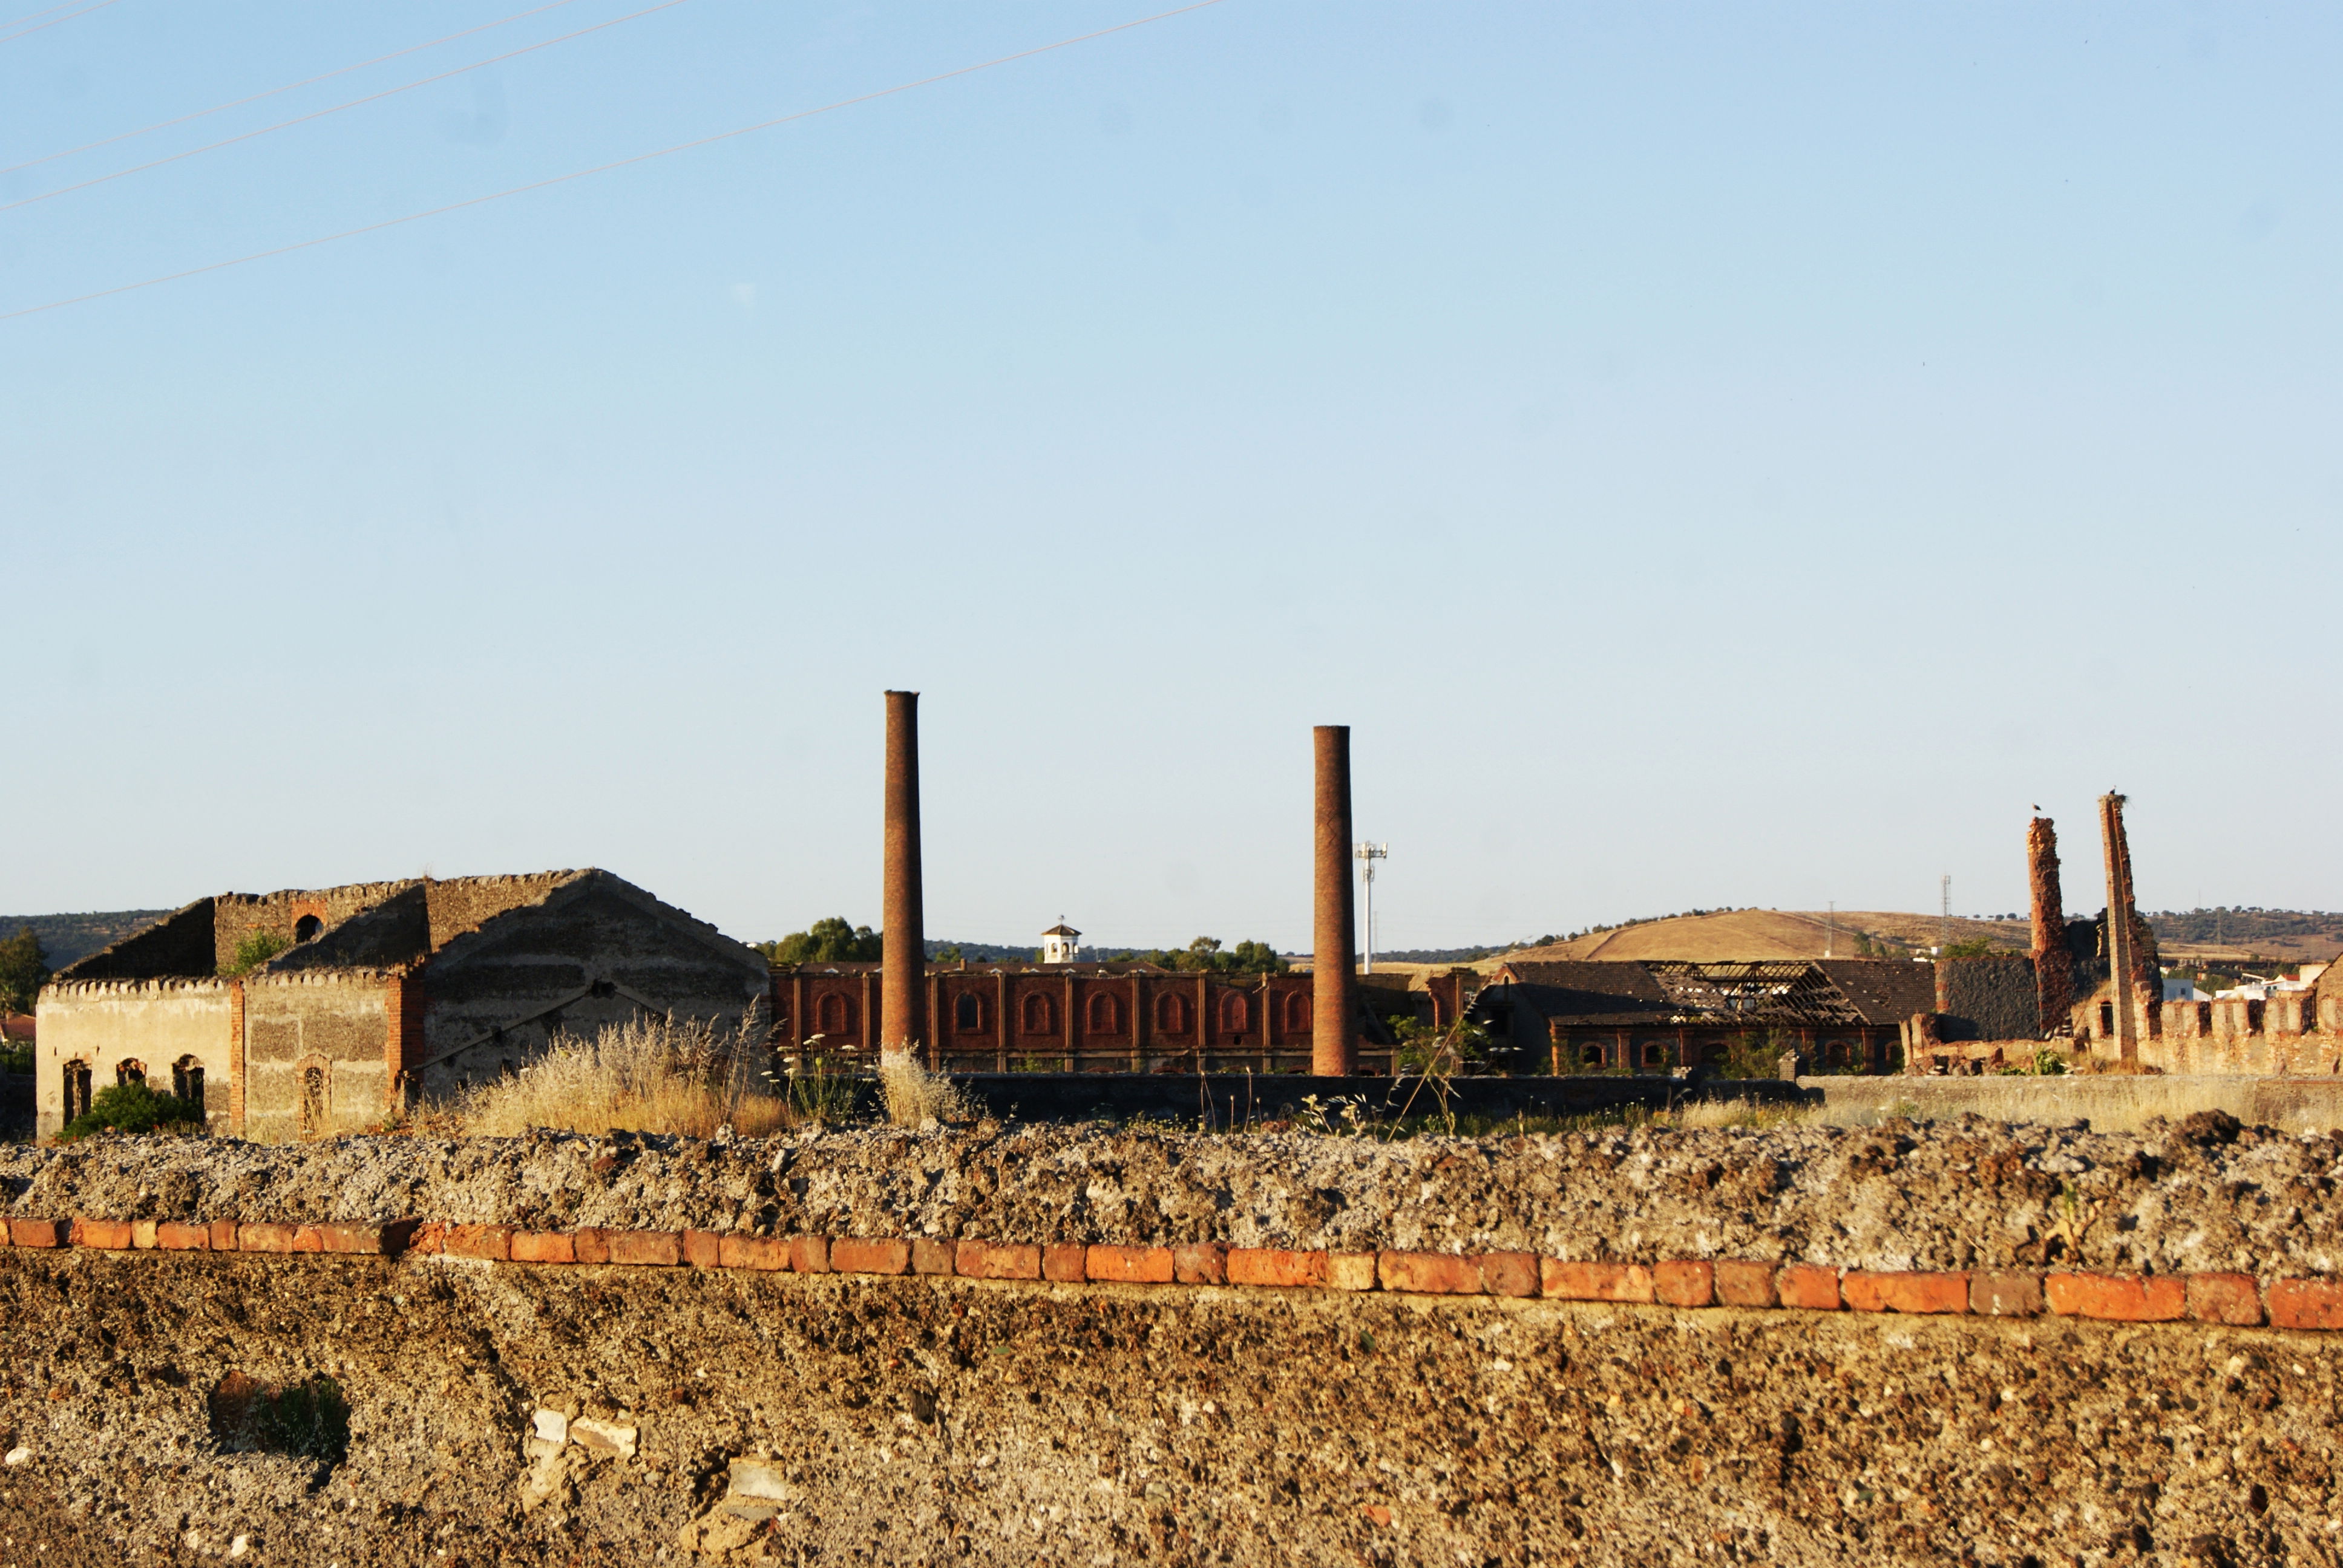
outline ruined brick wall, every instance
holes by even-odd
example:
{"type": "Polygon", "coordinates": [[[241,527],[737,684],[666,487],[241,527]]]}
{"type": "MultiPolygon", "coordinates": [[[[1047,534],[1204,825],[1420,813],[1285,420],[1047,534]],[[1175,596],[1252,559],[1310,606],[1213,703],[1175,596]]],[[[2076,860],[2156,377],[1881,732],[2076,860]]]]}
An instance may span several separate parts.
{"type": "Polygon", "coordinates": [[[206,1118],[220,1131],[226,1131],[233,1045],[232,981],[206,979],[144,980],[66,980],[45,988],[39,1004],[35,1089],[36,1137],[53,1138],[65,1121],[65,1071],[74,1062],[87,1070],[94,1090],[116,1084],[122,1065],[131,1063],[149,1085],[166,1091],[174,1088],[174,1067],[188,1061],[203,1069],[206,1118]]]}
{"type": "Polygon", "coordinates": [[[273,933],[289,946],[297,940],[304,918],[314,919],[321,931],[390,899],[414,883],[408,880],[349,885],[324,890],[287,890],[263,895],[227,893],[215,900],[212,966],[216,970],[229,967],[240,944],[252,935],[264,931],[273,933]]]}
{"type": "Polygon", "coordinates": [[[61,976],[76,980],[136,980],[212,976],[216,970],[214,939],[215,900],[204,898],[97,953],[89,955],[64,970],[61,976]]]}
{"type": "Polygon", "coordinates": [[[2034,964],[2015,956],[1940,960],[1937,966],[1945,1017],[1940,1020],[1940,1036],[1945,1041],[2036,1040],[2043,1034],[2036,972],[2034,964]]]}
{"type": "Polygon", "coordinates": [[[560,1033],[580,1036],[645,1015],[736,1023],[766,1000],[767,969],[759,955],[704,930],[614,878],[590,873],[558,889],[540,905],[517,905],[476,931],[458,933],[420,969],[421,1059],[409,1066],[408,1095],[437,1095],[492,1078],[537,1057],[560,1033]]]}
{"type": "Polygon", "coordinates": [[[428,946],[435,951],[466,931],[474,930],[493,918],[523,905],[543,900],[560,884],[581,874],[572,869],[533,874],[431,879],[424,883],[428,908],[428,946]]]}
{"type": "Polygon", "coordinates": [[[395,977],[386,972],[346,970],[256,974],[246,978],[244,991],[244,1135],[275,1141],[377,1123],[393,1103],[386,1062],[395,977]]]}

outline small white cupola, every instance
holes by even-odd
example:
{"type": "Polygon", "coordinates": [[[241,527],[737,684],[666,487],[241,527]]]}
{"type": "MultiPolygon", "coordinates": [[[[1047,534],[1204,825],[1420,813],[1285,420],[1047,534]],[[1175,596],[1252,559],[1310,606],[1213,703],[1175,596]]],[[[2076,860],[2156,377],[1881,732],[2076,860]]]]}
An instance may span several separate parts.
{"type": "Polygon", "coordinates": [[[1044,964],[1060,964],[1076,962],[1080,932],[1064,922],[1062,916],[1059,923],[1041,933],[1041,961],[1044,964]]]}

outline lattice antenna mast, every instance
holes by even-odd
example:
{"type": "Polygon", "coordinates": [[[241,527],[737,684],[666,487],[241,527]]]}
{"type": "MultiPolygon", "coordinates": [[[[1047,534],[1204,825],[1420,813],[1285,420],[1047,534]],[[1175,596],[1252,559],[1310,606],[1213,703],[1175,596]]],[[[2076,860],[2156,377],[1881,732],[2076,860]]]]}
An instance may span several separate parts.
{"type": "Polygon", "coordinates": [[[1364,912],[1363,972],[1372,974],[1374,946],[1374,932],[1373,891],[1375,877],[1375,862],[1388,857],[1388,844],[1361,841],[1354,849],[1354,857],[1362,863],[1364,891],[1364,912]]]}

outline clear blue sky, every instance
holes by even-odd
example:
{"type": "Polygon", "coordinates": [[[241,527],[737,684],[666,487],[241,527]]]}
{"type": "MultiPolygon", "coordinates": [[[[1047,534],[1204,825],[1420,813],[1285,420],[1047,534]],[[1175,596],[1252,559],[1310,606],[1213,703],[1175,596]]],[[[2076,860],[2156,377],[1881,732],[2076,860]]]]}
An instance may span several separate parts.
{"type": "MultiPolygon", "coordinates": [[[[1106,944],[1250,937],[1307,945],[1310,725],[1354,725],[1359,829],[1393,846],[1378,897],[1384,947],[1489,941],[1699,905],[1930,909],[1946,871],[1960,911],[2018,909],[2030,805],[2066,829],[2072,906],[2097,909],[2093,797],[2127,789],[2144,901],[2340,907],[2335,617],[2343,487],[2343,11],[2307,5],[1341,5],[1232,0],[1184,16],[714,146],[306,252],[0,324],[1,910],[157,906],[217,890],[599,863],[749,939],[878,910],[880,689],[923,691],[930,933],[1016,941],[1063,915],[1106,944]]],[[[0,311],[326,235],[880,88],[1146,15],[1146,5],[861,5],[690,0],[568,44],[0,216],[0,311]]],[[[0,45],[0,164],[12,164],[494,20],[528,0],[433,0],[377,7],[121,0],[0,45]]],[[[468,40],[0,179],[6,203],[632,11],[619,0],[576,1],[468,40]]]]}

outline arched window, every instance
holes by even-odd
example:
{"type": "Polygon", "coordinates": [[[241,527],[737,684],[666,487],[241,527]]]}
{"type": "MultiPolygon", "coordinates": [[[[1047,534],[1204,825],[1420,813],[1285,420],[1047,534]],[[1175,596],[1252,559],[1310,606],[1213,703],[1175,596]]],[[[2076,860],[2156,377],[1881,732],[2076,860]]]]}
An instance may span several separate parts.
{"type": "Polygon", "coordinates": [[[1643,1067],[1647,1070],[1664,1067],[1666,1048],[1662,1042],[1644,1042],[1642,1048],[1641,1058],[1643,1067]]]}
{"type": "Polygon", "coordinates": [[[1250,1000],[1243,993],[1232,991],[1223,995],[1221,1004],[1221,1027],[1224,1032],[1234,1033],[1244,1031],[1250,1025],[1250,1000]]]}
{"type": "Polygon", "coordinates": [[[134,1083],[143,1085],[146,1081],[146,1070],[142,1062],[133,1059],[126,1059],[117,1062],[116,1070],[117,1086],[126,1086],[134,1083]]]}
{"type": "Polygon", "coordinates": [[[300,916],[294,927],[294,939],[297,943],[305,943],[315,939],[321,932],[323,922],[318,916],[313,913],[300,916]]]}
{"type": "Polygon", "coordinates": [[[1086,1030],[1092,1035],[1110,1036],[1120,1034],[1122,1027],[1119,1000],[1111,993],[1098,992],[1088,998],[1086,1011],[1086,1030]]]}
{"type": "Polygon", "coordinates": [[[1600,1044],[1589,1044],[1584,1048],[1583,1064],[1588,1068],[1600,1069],[1604,1065],[1604,1050],[1600,1044]]]}
{"type": "Polygon", "coordinates": [[[85,1061],[76,1060],[65,1062],[63,1067],[63,1116],[65,1121],[69,1121],[87,1111],[92,1106],[92,1072],[90,1065],[85,1061]]]}
{"type": "Polygon", "coordinates": [[[955,999],[953,1018],[955,1030],[963,1032],[974,1032],[981,1030],[983,1024],[983,1010],[981,999],[973,994],[963,992],[955,999]]]}
{"type": "Polygon", "coordinates": [[[1176,993],[1161,995],[1157,1000],[1155,1023],[1158,1032],[1168,1035],[1185,1034],[1190,1029],[1188,999],[1176,993]]]}
{"type": "Polygon", "coordinates": [[[1846,1065],[1848,1054],[1847,1043],[1842,1040],[1826,1042],[1824,1052],[1825,1063],[1832,1068],[1842,1068],[1846,1065]]]}
{"type": "Polygon", "coordinates": [[[818,1032],[827,1036],[843,1036],[852,1032],[854,1022],[854,1009],[850,998],[835,993],[822,996],[819,1002],[817,1011],[820,1026],[818,1032]]]}
{"type": "Polygon", "coordinates": [[[304,1068],[301,1076],[301,1129],[305,1133],[317,1134],[324,1131],[327,1109],[327,1090],[326,1070],[322,1066],[314,1064],[304,1068]]]}
{"type": "Polygon", "coordinates": [[[1285,1029],[1294,1034],[1308,1032],[1312,1027],[1312,999],[1309,993],[1298,990],[1288,993],[1284,1000],[1285,1029]]]}
{"type": "Polygon", "coordinates": [[[1023,998],[1021,1004],[1021,1024],[1024,1032],[1030,1034],[1048,1034],[1055,1032],[1054,1007],[1051,998],[1045,994],[1032,991],[1023,998]]]}
{"type": "Polygon", "coordinates": [[[173,1067],[173,1094],[199,1109],[204,1105],[205,1068],[196,1057],[189,1055],[181,1058],[173,1067]]]}

